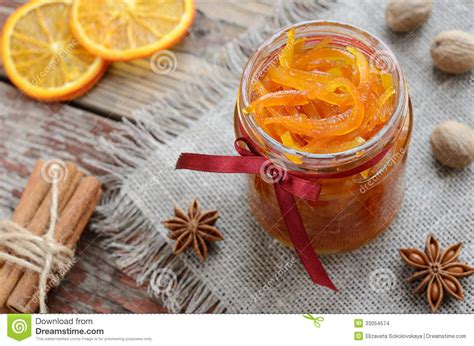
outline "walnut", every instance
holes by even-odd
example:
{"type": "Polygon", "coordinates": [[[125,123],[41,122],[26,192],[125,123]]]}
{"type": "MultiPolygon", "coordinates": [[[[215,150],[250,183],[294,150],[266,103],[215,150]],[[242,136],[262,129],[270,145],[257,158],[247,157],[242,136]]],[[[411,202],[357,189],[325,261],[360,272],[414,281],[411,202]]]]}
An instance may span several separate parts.
{"type": "Polygon", "coordinates": [[[423,24],[430,16],[432,8],[432,0],[390,0],[388,6],[387,6],[385,15],[387,24],[394,32],[409,32],[414,30],[423,24]]]}
{"type": "Polygon", "coordinates": [[[467,72],[473,68],[474,68],[474,35],[458,30],[443,31],[434,38],[431,48],[431,54],[435,65],[441,70],[448,73],[458,74],[467,72]]]}
{"type": "Polygon", "coordinates": [[[469,165],[474,159],[474,130],[466,125],[453,120],[448,120],[437,126],[432,132],[430,136],[430,141],[434,155],[440,163],[446,166],[454,168],[463,168],[469,165]]]}

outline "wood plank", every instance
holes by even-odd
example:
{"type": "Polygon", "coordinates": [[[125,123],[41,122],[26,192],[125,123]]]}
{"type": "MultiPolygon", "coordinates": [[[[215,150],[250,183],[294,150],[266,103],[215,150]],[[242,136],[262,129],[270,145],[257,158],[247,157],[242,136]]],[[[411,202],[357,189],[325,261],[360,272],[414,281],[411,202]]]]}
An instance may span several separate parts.
{"type": "MultiPolygon", "coordinates": [[[[252,1],[245,1],[197,0],[196,4],[197,10],[196,19],[185,40],[171,49],[177,60],[177,67],[174,72],[167,74],[155,74],[150,67],[150,59],[141,59],[129,62],[114,63],[110,67],[104,79],[91,91],[86,95],[72,102],[71,104],[100,114],[117,118],[124,116],[128,117],[136,110],[148,104],[154,99],[162,96],[171,91],[179,90],[191,72],[199,71],[199,66],[206,66],[212,54],[230,40],[238,35],[261,18],[270,13],[271,7],[268,3],[260,3],[252,1]]],[[[4,0],[0,5],[0,26],[2,26],[8,15],[24,1],[18,0],[4,0]]],[[[0,68],[0,78],[7,80],[4,71],[0,68]]]]}
{"type": "MultiPolygon", "coordinates": [[[[186,39],[172,49],[178,61],[177,70],[167,75],[154,74],[151,70],[149,58],[123,63],[114,63],[101,83],[87,95],[66,105],[57,103],[47,104],[30,100],[15,89],[0,82],[0,178],[0,217],[10,214],[17,202],[34,161],[39,157],[71,160],[86,168],[91,174],[103,174],[87,163],[90,159],[103,160],[109,159],[94,149],[99,137],[114,130],[115,123],[107,119],[128,116],[135,110],[170,91],[179,90],[192,68],[193,74],[201,66],[205,66],[211,55],[223,45],[270,12],[269,5],[252,2],[205,0],[197,2],[197,13],[196,20],[186,39]],[[80,109],[91,110],[103,116],[102,118],[80,109]],[[81,134],[79,138],[71,132],[81,134]]],[[[66,277],[62,285],[49,295],[49,304],[52,312],[165,312],[164,308],[148,297],[145,288],[136,286],[133,280],[116,270],[109,255],[95,243],[95,235],[91,232],[86,232],[79,243],[78,262],[66,277]]],[[[11,12],[25,1],[15,0],[3,0],[0,4],[0,27],[11,12]]],[[[0,66],[0,79],[7,80],[0,66]]]]}
{"type": "MultiPolygon", "coordinates": [[[[108,162],[107,156],[95,149],[99,136],[107,134],[114,130],[116,123],[105,118],[62,104],[45,104],[30,100],[13,87],[0,82],[0,168],[0,218],[10,216],[17,203],[34,162],[38,158],[69,160],[75,162],[92,174],[101,175],[101,172],[88,163],[92,159],[108,162]]],[[[145,288],[137,286],[132,279],[119,272],[115,267],[110,255],[98,246],[96,235],[86,230],[78,246],[77,253],[78,261],[68,274],[61,286],[49,295],[50,312],[80,312],[84,313],[95,312],[165,312],[164,308],[149,298],[145,288]]]]}
{"type": "Polygon", "coordinates": [[[65,278],[59,287],[49,294],[48,304],[51,312],[74,313],[162,313],[167,311],[151,299],[144,288],[137,286],[133,280],[115,269],[109,255],[95,243],[95,235],[91,232],[86,232],[78,245],[77,254],[77,262],[65,278]]]}

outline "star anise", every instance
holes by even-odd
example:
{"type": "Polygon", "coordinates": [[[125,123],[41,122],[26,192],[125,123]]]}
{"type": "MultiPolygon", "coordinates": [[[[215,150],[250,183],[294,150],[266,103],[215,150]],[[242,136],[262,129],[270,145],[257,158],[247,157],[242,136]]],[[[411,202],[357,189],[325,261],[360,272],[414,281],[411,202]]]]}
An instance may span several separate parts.
{"type": "Polygon", "coordinates": [[[420,294],[426,291],[428,301],[432,311],[435,312],[439,307],[444,297],[445,292],[450,295],[459,300],[464,300],[464,294],[460,282],[460,278],[474,274],[474,268],[464,263],[459,262],[458,259],[461,249],[463,243],[458,243],[447,247],[445,251],[441,251],[439,244],[434,235],[430,234],[426,241],[425,252],[414,248],[400,249],[400,254],[405,263],[418,270],[406,280],[410,282],[417,280],[422,280],[412,292],[420,294]]]}
{"type": "Polygon", "coordinates": [[[197,257],[203,262],[207,256],[207,246],[206,241],[215,241],[224,240],[221,232],[214,225],[219,216],[217,210],[202,211],[200,204],[195,198],[186,212],[178,206],[174,207],[175,216],[168,220],[163,221],[163,225],[170,230],[168,236],[171,239],[176,240],[173,249],[174,255],[179,255],[189,247],[192,246],[197,257]]]}

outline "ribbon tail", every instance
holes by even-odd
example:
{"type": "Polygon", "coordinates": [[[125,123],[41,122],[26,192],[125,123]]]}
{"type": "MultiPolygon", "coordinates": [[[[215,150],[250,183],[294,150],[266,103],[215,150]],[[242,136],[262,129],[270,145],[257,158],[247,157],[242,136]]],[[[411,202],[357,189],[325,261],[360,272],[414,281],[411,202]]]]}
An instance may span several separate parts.
{"type": "Polygon", "coordinates": [[[176,165],[177,170],[183,169],[197,171],[220,173],[235,173],[258,174],[262,165],[265,161],[265,158],[258,156],[235,156],[215,155],[211,155],[188,153],[182,153],[179,158],[176,165]]]}
{"type": "Polygon", "coordinates": [[[290,236],[291,240],[302,263],[313,282],[319,285],[327,287],[335,291],[339,291],[332,282],[315,252],[312,247],[306,232],[297,207],[295,197],[280,186],[280,184],[275,184],[275,189],[276,195],[282,215],[290,236]]]}

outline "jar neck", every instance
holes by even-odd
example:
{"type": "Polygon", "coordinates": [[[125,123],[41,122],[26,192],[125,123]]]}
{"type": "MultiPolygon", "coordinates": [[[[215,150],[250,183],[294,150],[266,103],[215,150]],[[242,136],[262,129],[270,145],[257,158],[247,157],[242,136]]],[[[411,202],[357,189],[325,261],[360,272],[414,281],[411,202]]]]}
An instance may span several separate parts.
{"type": "Polygon", "coordinates": [[[261,154],[282,164],[287,170],[311,173],[330,173],[336,171],[343,171],[352,169],[370,160],[394,142],[400,133],[408,113],[408,97],[407,86],[402,72],[397,60],[392,52],[384,43],[374,36],[356,27],[338,22],[318,21],[313,21],[302,23],[282,29],[261,45],[249,60],[242,75],[236,107],[238,125],[254,144],[261,154]],[[280,51],[286,42],[287,33],[290,28],[296,28],[297,38],[306,38],[308,43],[314,45],[326,38],[330,38],[332,45],[343,47],[350,45],[356,47],[364,53],[370,61],[382,66],[387,72],[392,74],[393,83],[395,90],[394,110],[389,119],[382,129],[362,145],[349,150],[332,154],[316,154],[300,151],[286,147],[266,133],[263,129],[258,126],[253,116],[242,113],[251,101],[251,83],[260,77],[277,57],[280,51]]]}

